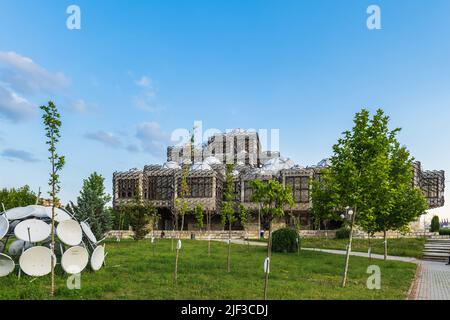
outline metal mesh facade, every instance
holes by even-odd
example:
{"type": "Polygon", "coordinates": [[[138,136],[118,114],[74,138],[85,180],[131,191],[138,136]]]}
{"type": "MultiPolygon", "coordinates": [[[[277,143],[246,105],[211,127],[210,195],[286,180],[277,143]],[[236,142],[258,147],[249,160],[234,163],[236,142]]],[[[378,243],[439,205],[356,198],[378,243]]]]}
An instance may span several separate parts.
{"type": "MultiPolygon", "coordinates": [[[[170,225],[170,212],[174,210],[176,200],[179,195],[182,166],[189,166],[190,170],[187,180],[189,187],[189,193],[187,198],[191,211],[199,204],[204,208],[206,214],[214,216],[220,214],[220,208],[223,190],[226,157],[233,158],[232,163],[236,164],[233,174],[234,178],[234,199],[244,205],[251,211],[258,210],[258,205],[251,202],[252,190],[250,186],[250,181],[257,178],[263,180],[275,179],[287,186],[291,187],[295,204],[291,211],[300,216],[304,227],[308,228],[309,212],[311,208],[310,189],[310,179],[320,179],[322,170],[329,165],[329,161],[323,160],[316,165],[305,168],[294,164],[291,160],[279,157],[279,153],[260,152],[259,141],[257,133],[249,133],[237,131],[227,135],[235,142],[228,156],[221,158],[217,151],[230,150],[217,135],[212,137],[194,159],[194,164],[189,164],[192,155],[189,151],[168,147],[168,162],[163,165],[147,165],[142,171],[135,169],[125,172],[116,172],[113,176],[113,200],[114,206],[132,199],[138,191],[144,200],[152,203],[165,214],[166,221],[162,223],[162,227],[170,225]],[[238,154],[248,155],[252,153],[256,156],[244,158],[243,162],[239,160],[238,154]],[[265,165],[260,165],[260,161],[264,156],[267,160],[265,165]],[[174,149],[178,156],[174,157],[174,149]]],[[[413,185],[420,188],[424,193],[430,208],[440,207],[444,205],[444,198],[445,178],[444,171],[423,171],[420,162],[415,162],[413,167],[414,173],[413,185]]]]}

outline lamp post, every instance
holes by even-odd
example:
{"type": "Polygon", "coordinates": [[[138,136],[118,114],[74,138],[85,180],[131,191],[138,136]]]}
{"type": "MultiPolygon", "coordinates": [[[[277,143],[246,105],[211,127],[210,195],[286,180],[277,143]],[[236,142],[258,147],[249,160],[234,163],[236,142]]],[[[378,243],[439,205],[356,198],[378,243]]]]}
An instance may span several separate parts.
{"type": "Polygon", "coordinates": [[[346,255],[345,265],[343,277],[342,282],[342,287],[345,287],[347,279],[348,268],[349,262],[349,258],[351,251],[352,240],[353,232],[353,228],[356,214],[355,213],[352,208],[348,207],[347,206],[346,210],[348,218],[350,221],[350,228],[349,241],[347,246],[346,255]]]}

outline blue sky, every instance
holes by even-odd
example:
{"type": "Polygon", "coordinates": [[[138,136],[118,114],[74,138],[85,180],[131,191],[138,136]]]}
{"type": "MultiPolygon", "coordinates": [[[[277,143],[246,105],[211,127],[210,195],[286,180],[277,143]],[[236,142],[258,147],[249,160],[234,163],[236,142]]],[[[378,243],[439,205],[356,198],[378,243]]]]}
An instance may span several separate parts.
{"type": "MultiPolygon", "coordinates": [[[[61,153],[66,155],[67,164],[62,174],[62,201],[75,200],[84,178],[94,171],[104,174],[109,191],[113,172],[163,161],[170,134],[176,128],[190,128],[195,120],[202,120],[204,128],[249,128],[280,129],[280,152],[303,165],[313,164],[328,156],[340,133],[351,127],[353,114],[363,107],[373,110],[380,106],[392,117],[392,125],[402,127],[401,140],[426,169],[443,169],[450,173],[449,123],[450,117],[450,2],[446,0],[424,1],[420,0],[274,1],[255,0],[199,1],[105,1],[50,1],[2,0],[0,4],[0,186],[14,187],[29,184],[35,191],[40,185],[45,191],[48,172],[46,147],[38,106],[51,98],[60,107],[63,119],[61,153]],[[382,30],[368,30],[366,9],[371,3],[381,7],[382,30]],[[67,7],[76,3],[81,9],[81,30],[66,29],[67,7]]],[[[437,210],[440,215],[450,217],[448,207],[437,210]]]]}

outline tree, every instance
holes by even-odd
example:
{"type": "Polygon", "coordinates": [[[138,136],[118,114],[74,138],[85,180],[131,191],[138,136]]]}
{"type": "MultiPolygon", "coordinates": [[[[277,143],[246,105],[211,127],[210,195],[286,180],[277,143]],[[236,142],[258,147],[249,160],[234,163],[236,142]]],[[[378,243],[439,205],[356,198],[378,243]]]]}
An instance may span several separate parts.
{"type": "Polygon", "coordinates": [[[224,186],[223,197],[221,208],[221,220],[223,227],[228,222],[228,243],[227,266],[227,271],[230,272],[231,270],[231,233],[232,225],[237,219],[235,216],[235,211],[233,198],[233,194],[234,178],[232,174],[234,168],[234,164],[226,164],[226,170],[224,186]]]}
{"type": "MultiPolygon", "coordinates": [[[[239,205],[238,218],[244,230],[247,230],[248,216],[248,211],[246,207],[242,204],[239,205]]],[[[249,252],[250,246],[250,242],[248,232],[246,232],[247,244],[247,248],[249,252]]]]}
{"type": "Polygon", "coordinates": [[[91,228],[93,232],[98,239],[102,238],[107,231],[111,230],[112,226],[113,218],[110,210],[107,210],[106,205],[111,199],[110,195],[106,194],[104,184],[104,178],[100,175],[94,172],[87,179],[83,180],[83,186],[80,195],[77,199],[77,206],[74,207],[75,215],[79,220],[83,221],[88,220],[91,228]]]}
{"type": "Polygon", "coordinates": [[[325,208],[335,206],[335,211],[342,211],[348,208],[347,212],[354,211],[349,222],[350,228],[350,233],[345,262],[342,284],[343,288],[346,284],[352,241],[353,229],[356,224],[370,235],[377,231],[383,231],[385,236],[385,257],[387,253],[387,246],[386,231],[404,228],[422,209],[423,200],[412,186],[412,160],[407,149],[399,144],[396,138],[400,128],[389,129],[389,119],[380,108],[372,118],[367,110],[363,109],[355,115],[352,131],[345,131],[343,135],[333,147],[333,155],[330,159],[331,163],[329,170],[324,170],[325,187],[330,182],[334,194],[333,198],[321,197],[313,192],[313,201],[325,208]],[[405,201],[410,201],[412,206],[408,208],[411,212],[406,210],[407,205],[405,201]]]}
{"type": "MultiPolygon", "coordinates": [[[[11,209],[17,207],[22,207],[30,205],[33,205],[37,203],[38,199],[37,195],[32,191],[28,185],[18,188],[10,188],[12,189],[3,188],[0,192],[0,203],[7,209],[11,209]]],[[[0,211],[4,210],[0,206],[0,211]]]]}
{"type": "Polygon", "coordinates": [[[317,228],[320,229],[320,224],[323,223],[325,227],[325,231],[327,231],[328,222],[331,220],[339,220],[338,215],[336,210],[337,206],[337,194],[335,189],[335,185],[332,180],[332,176],[327,173],[327,169],[324,169],[321,176],[319,180],[313,180],[311,183],[311,189],[312,205],[311,212],[314,218],[317,228]]]}
{"type": "Polygon", "coordinates": [[[134,199],[129,202],[120,205],[119,210],[124,214],[122,215],[127,216],[131,227],[134,232],[134,240],[138,241],[144,239],[149,232],[153,221],[157,215],[157,211],[155,207],[149,202],[143,201],[141,196],[139,192],[135,192],[134,199]]]}
{"type": "Polygon", "coordinates": [[[51,296],[54,296],[55,288],[55,274],[54,270],[55,264],[54,252],[55,242],[55,204],[59,201],[58,194],[60,191],[60,186],[59,173],[65,165],[65,157],[58,154],[56,148],[57,145],[61,136],[60,131],[61,124],[60,115],[56,107],[53,102],[49,101],[47,105],[44,105],[39,108],[44,112],[42,117],[47,139],[46,143],[48,146],[48,150],[50,154],[49,158],[51,167],[50,178],[48,183],[51,189],[49,192],[52,202],[51,233],[51,249],[52,253],[51,280],[51,296]]]}
{"type": "Polygon", "coordinates": [[[202,205],[200,204],[195,207],[194,212],[195,220],[200,230],[203,228],[204,224],[204,210],[202,205]]]}
{"type": "Polygon", "coordinates": [[[272,221],[276,218],[284,217],[284,207],[288,205],[292,207],[294,203],[292,195],[292,190],[283,186],[280,182],[271,179],[266,182],[265,183],[258,179],[251,181],[251,186],[254,192],[253,191],[252,201],[258,201],[262,207],[262,212],[269,224],[269,237],[267,249],[265,280],[264,293],[264,299],[267,299],[270,264],[272,243],[272,221]]]}
{"type": "MultiPolygon", "coordinates": [[[[176,222],[178,222],[178,218],[180,215],[182,220],[181,225],[181,233],[183,230],[185,214],[189,211],[189,204],[187,198],[190,193],[189,191],[189,187],[187,182],[187,178],[189,174],[189,165],[183,165],[182,172],[180,180],[180,191],[178,197],[175,201],[175,208],[176,222]]],[[[178,263],[179,255],[179,251],[181,248],[181,234],[179,231],[178,238],[176,250],[175,269],[174,274],[174,283],[177,284],[178,263]]]]}
{"type": "Polygon", "coordinates": [[[435,217],[434,215],[431,221],[430,232],[439,232],[440,226],[439,217],[435,215],[435,217]]]}

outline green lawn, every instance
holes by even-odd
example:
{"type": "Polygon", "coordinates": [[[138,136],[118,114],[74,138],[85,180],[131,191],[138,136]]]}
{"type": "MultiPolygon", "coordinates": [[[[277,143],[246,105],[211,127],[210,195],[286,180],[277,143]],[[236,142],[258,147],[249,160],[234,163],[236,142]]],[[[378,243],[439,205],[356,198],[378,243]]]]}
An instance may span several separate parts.
{"type": "MultiPolygon", "coordinates": [[[[397,239],[388,239],[388,255],[422,258],[423,251],[426,240],[423,238],[399,238],[397,239]]],[[[302,247],[310,247],[326,249],[336,249],[345,250],[348,240],[344,239],[309,238],[303,238],[301,244],[302,247]]],[[[368,252],[368,239],[353,239],[352,247],[352,251],[368,252]]],[[[371,239],[372,249],[372,253],[384,254],[384,248],[383,239],[371,239]]]]}
{"type": "MultiPolygon", "coordinates": [[[[178,284],[176,288],[172,285],[174,261],[174,254],[171,250],[170,240],[157,240],[155,256],[149,241],[134,242],[130,240],[118,243],[109,241],[106,246],[108,254],[106,267],[97,272],[83,271],[81,279],[81,290],[69,290],[66,286],[67,275],[60,272],[57,277],[57,285],[56,298],[63,299],[261,299],[263,295],[264,276],[262,266],[266,251],[263,247],[249,247],[242,245],[232,245],[232,273],[226,273],[226,243],[212,242],[212,255],[208,258],[207,251],[208,242],[189,240],[184,241],[180,256],[178,284]]],[[[351,257],[348,287],[340,288],[341,275],[344,262],[344,256],[305,251],[300,253],[273,254],[269,288],[269,299],[405,299],[416,269],[414,264],[399,262],[376,260],[371,262],[381,267],[381,290],[366,289],[368,258],[351,257]]],[[[14,274],[0,280],[0,299],[48,299],[50,276],[34,279],[24,275],[20,280],[14,274]]]]}

